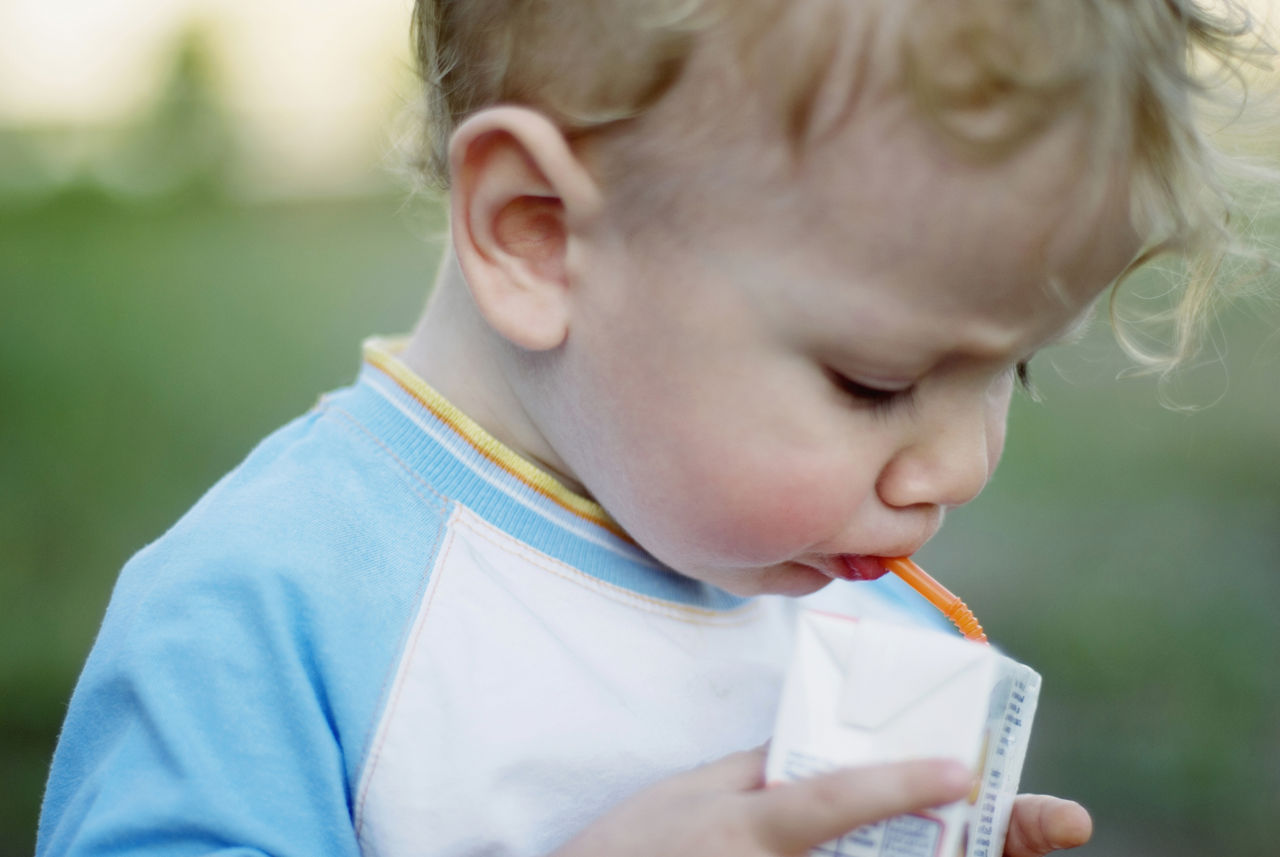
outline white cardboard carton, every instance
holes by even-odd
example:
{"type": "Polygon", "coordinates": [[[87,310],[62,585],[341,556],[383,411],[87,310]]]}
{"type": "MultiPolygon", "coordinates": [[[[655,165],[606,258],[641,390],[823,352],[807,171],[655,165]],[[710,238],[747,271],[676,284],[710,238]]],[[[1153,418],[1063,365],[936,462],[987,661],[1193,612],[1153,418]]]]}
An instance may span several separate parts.
{"type": "Polygon", "coordinates": [[[1000,857],[1038,697],[1040,677],[1035,671],[998,653],[992,647],[927,629],[807,611],[801,615],[796,646],[786,680],[765,774],[769,783],[794,780],[836,768],[920,758],[943,757],[958,759],[980,772],[980,784],[970,799],[918,814],[908,814],[859,829],[812,852],[825,857],[1000,857]]]}

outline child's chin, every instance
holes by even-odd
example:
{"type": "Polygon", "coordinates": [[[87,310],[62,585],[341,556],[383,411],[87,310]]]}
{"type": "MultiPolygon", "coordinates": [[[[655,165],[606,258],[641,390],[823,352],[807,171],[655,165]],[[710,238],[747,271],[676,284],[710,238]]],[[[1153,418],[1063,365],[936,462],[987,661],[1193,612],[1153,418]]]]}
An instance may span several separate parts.
{"type": "Polygon", "coordinates": [[[807,595],[817,591],[833,581],[832,577],[810,566],[794,562],[787,562],[752,573],[724,588],[733,594],[742,596],[773,595],[796,597],[807,595]]]}

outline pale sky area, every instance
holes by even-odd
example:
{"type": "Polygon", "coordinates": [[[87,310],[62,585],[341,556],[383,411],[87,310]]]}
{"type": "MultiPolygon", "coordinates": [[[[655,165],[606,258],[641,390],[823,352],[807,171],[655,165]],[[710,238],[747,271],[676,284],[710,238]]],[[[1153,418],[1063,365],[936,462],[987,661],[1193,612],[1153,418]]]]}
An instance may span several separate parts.
{"type": "MultiPolygon", "coordinates": [[[[248,150],[261,173],[283,183],[342,182],[368,169],[391,132],[388,120],[397,103],[413,95],[407,31],[411,0],[0,0],[0,125],[107,125],[121,122],[149,108],[164,80],[176,37],[194,22],[202,22],[209,31],[226,103],[237,120],[248,150]]],[[[1249,4],[1274,21],[1280,0],[1251,0],[1249,4]]]]}
{"type": "Polygon", "coordinates": [[[411,0],[0,0],[0,125],[110,125],[149,109],[165,80],[177,37],[196,22],[207,28],[224,99],[261,171],[283,182],[331,181],[340,184],[367,170],[390,131],[388,117],[413,91],[407,32],[411,0]]]}

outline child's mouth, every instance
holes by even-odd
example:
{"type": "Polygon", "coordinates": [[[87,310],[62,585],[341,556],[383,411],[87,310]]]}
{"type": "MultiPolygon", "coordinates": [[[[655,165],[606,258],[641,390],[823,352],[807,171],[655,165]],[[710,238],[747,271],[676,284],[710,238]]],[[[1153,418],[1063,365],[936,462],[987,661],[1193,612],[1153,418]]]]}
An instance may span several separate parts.
{"type": "Polygon", "coordinates": [[[835,572],[843,579],[854,581],[868,581],[877,579],[889,572],[882,563],[880,558],[862,555],[840,555],[833,564],[835,572]]]}

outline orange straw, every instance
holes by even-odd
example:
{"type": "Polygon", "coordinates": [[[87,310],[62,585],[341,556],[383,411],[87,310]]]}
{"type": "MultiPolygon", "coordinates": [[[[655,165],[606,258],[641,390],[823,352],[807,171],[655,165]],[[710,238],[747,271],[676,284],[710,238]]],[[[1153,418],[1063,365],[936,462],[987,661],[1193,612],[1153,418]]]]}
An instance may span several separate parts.
{"type": "Polygon", "coordinates": [[[938,609],[962,632],[967,639],[987,644],[987,638],[975,616],[963,602],[907,557],[882,558],[882,563],[885,568],[897,575],[938,609]]]}

